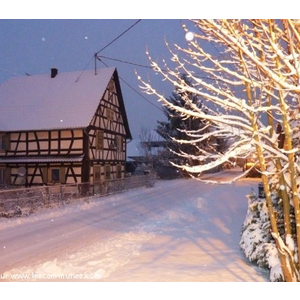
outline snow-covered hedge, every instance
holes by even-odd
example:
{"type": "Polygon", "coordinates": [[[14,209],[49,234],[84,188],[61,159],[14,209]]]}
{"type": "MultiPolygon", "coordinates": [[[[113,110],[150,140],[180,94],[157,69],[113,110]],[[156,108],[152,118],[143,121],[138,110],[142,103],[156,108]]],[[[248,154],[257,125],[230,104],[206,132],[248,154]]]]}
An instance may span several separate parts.
{"type": "MultiPolygon", "coordinates": [[[[241,235],[240,246],[244,252],[246,257],[252,262],[256,263],[260,267],[266,268],[270,270],[270,281],[274,282],[277,281],[283,281],[283,276],[279,258],[275,242],[271,235],[271,227],[266,204],[266,199],[257,197],[254,192],[247,196],[248,200],[248,208],[245,220],[243,224],[241,235]]],[[[278,199],[274,198],[275,208],[279,216],[280,214],[281,206],[278,199]]]]}

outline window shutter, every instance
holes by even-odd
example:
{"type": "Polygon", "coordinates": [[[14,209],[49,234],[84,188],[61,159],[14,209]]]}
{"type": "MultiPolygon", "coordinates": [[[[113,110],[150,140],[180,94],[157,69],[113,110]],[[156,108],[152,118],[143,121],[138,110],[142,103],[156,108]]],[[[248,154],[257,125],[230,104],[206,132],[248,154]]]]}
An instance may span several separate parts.
{"type": "Polygon", "coordinates": [[[59,178],[60,176],[59,180],[60,178],[60,183],[65,184],[66,182],[65,174],[65,170],[66,168],[65,167],[61,167],[60,170],[59,178]]]}
{"type": "Polygon", "coordinates": [[[97,131],[96,134],[96,149],[99,150],[103,150],[104,146],[104,132],[102,131],[97,131]]]}
{"type": "Polygon", "coordinates": [[[101,169],[100,165],[95,165],[94,168],[94,182],[100,182],[101,180],[101,169]]]}
{"type": "Polygon", "coordinates": [[[10,134],[6,134],[5,137],[5,150],[8,151],[10,150],[10,134]]]}
{"type": "Polygon", "coordinates": [[[117,174],[116,174],[118,179],[122,178],[122,166],[121,165],[117,165],[117,174]]]}
{"type": "Polygon", "coordinates": [[[11,169],[9,168],[5,168],[5,183],[7,184],[11,184],[11,169]]]}
{"type": "Polygon", "coordinates": [[[48,183],[48,169],[49,168],[46,167],[42,168],[42,173],[43,183],[46,184],[48,183]]]}
{"type": "Polygon", "coordinates": [[[105,165],[105,179],[107,180],[111,179],[111,166],[109,165],[105,165]]]}

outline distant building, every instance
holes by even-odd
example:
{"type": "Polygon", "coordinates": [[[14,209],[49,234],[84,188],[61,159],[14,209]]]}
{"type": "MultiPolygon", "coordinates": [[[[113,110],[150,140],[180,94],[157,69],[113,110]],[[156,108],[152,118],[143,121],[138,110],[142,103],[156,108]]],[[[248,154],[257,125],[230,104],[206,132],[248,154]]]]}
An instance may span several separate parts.
{"type": "Polygon", "coordinates": [[[150,130],[145,133],[140,139],[135,139],[128,143],[128,147],[127,160],[136,162],[138,164],[147,163],[150,157],[155,157],[160,155],[161,151],[165,150],[167,145],[167,141],[157,134],[156,130],[150,130]]]}
{"type": "Polygon", "coordinates": [[[11,78],[0,86],[0,184],[29,186],[45,184],[94,182],[106,179],[125,177],[126,143],[132,139],[126,113],[117,71],[114,67],[93,71],[58,73],[58,69],[52,68],[50,74],[11,78]]]}

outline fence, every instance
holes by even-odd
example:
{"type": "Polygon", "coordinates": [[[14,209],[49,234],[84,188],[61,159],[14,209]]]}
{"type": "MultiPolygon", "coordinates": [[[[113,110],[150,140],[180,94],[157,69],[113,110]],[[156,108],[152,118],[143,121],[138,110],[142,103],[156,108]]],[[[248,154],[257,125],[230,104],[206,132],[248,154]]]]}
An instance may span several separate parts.
{"type": "Polygon", "coordinates": [[[96,196],[100,197],[121,192],[132,189],[142,187],[150,187],[154,185],[154,178],[152,174],[145,175],[128,177],[121,179],[103,181],[103,182],[73,184],[57,185],[37,187],[10,189],[0,190],[0,217],[12,217],[30,214],[42,208],[49,208],[67,204],[79,200],[86,201],[91,197],[96,196]]]}

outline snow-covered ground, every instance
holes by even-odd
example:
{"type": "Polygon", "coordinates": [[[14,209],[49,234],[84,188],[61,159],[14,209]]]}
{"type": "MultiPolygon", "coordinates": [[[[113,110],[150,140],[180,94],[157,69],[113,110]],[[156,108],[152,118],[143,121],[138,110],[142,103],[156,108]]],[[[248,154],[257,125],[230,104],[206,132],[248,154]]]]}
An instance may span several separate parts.
{"type": "MultiPolygon", "coordinates": [[[[251,193],[252,189],[256,192],[259,179],[244,178],[235,183],[227,185],[202,183],[191,179],[157,181],[154,187],[137,189],[107,197],[90,199],[88,203],[84,201],[49,210],[45,210],[24,218],[0,219],[0,267],[1,281],[6,282],[114,282],[269,282],[269,272],[250,263],[239,247],[241,227],[245,219],[247,208],[247,200],[246,195],[251,193]]],[[[240,170],[236,169],[229,171],[207,175],[207,177],[224,177],[236,175],[240,170]]]]}

